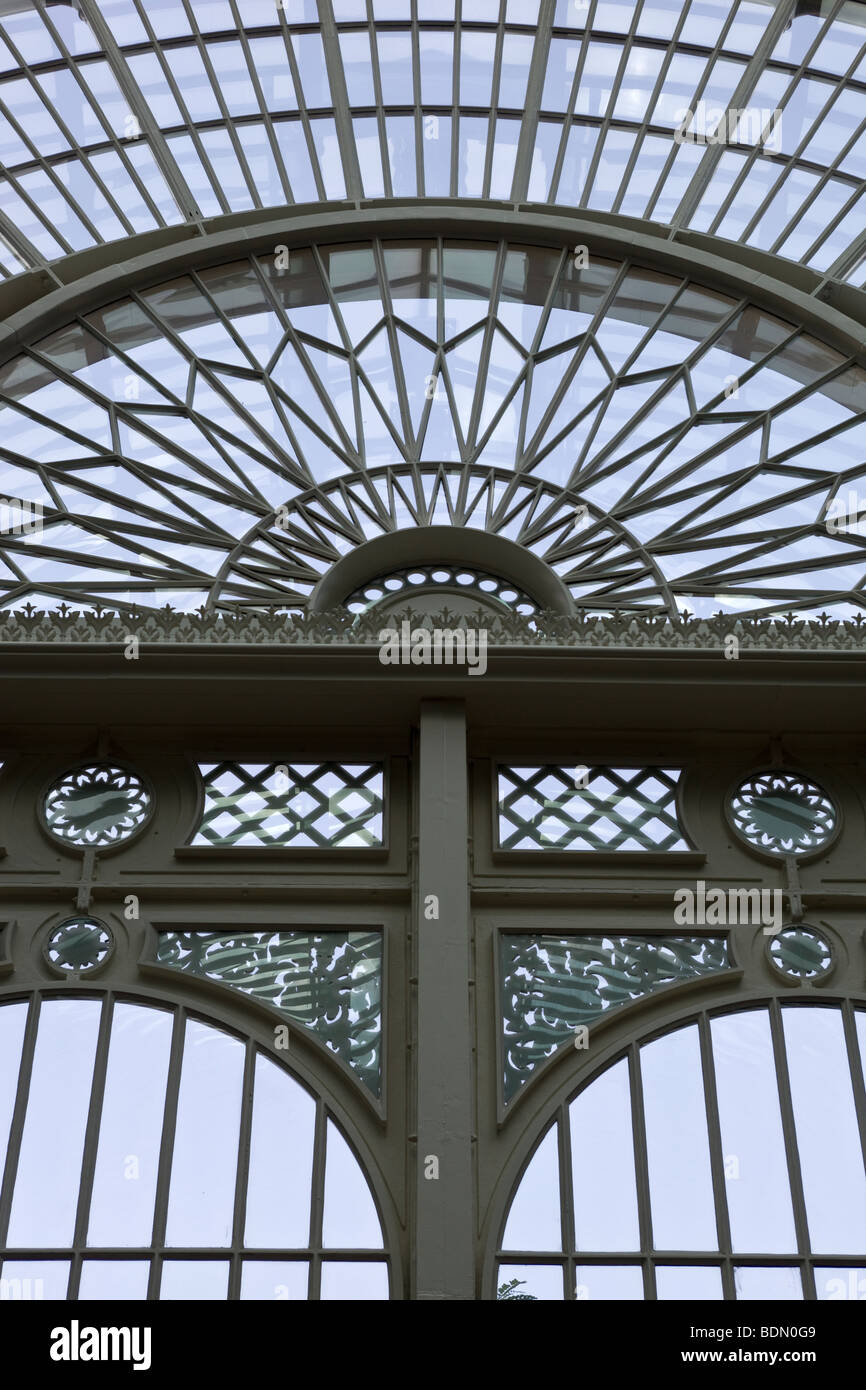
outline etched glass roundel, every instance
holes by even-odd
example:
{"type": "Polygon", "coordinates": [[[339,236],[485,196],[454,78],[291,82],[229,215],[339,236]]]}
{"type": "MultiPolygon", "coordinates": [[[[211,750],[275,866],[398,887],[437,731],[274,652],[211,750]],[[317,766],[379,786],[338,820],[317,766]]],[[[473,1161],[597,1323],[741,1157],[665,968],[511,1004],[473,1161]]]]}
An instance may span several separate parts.
{"type": "Polygon", "coordinates": [[[46,793],[43,808],[44,823],[51,836],[62,843],[83,848],[116,846],[126,842],[147,824],[153,809],[153,798],[142,779],[132,771],[113,764],[90,763],[70,770],[54,781],[46,793]]]}
{"type": "Polygon", "coordinates": [[[833,802],[819,785],[798,774],[772,770],[753,775],[742,782],[731,797],[729,812],[734,831],[752,848],[773,854],[800,855],[818,851],[834,838],[838,828],[838,812],[833,802]]]}
{"type": "Polygon", "coordinates": [[[45,950],[48,961],[57,970],[67,974],[82,974],[94,971],[107,960],[113,946],[112,934],[106,925],[97,919],[79,917],[70,919],[58,925],[51,933],[46,943],[45,950]]]}
{"type": "Polygon", "coordinates": [[[831,969],[833,962],[831,949],[825,939],[812,928],[801,926],[791,926],[785,928],[770,940],[768,948],[771,960],[780,972],[795,979],[813,979],[827,974],[831,969]]]}

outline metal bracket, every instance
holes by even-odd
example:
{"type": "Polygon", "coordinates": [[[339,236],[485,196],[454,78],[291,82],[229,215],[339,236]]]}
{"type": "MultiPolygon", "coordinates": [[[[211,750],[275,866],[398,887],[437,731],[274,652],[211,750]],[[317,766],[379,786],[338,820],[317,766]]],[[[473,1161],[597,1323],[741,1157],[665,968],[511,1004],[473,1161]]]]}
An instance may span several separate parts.
{"type": "Polygon", "coordinates": [[[82,863],[81,874],[75,903],[77,911],[89,911],[91,902],[93,884],[96,874],[96,857],[97,853],[95,848],[91,847],[85,849],[82,863]]]}
{"type": "Polygon", "coordinates": [[[804,913],[804,908],[798,868],[795,856],[786,854],[785,859],[787,886],[787,895],[789,899],[791,920],[797,922],[802,920],[804,913]]]}

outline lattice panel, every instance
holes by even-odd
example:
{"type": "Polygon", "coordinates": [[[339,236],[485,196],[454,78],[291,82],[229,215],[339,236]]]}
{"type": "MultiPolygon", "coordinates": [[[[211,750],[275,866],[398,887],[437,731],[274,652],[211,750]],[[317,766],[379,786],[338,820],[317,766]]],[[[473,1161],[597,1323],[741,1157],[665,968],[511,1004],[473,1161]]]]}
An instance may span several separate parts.
{"type": "Polygon", "coordinates": [[[498,809],[499,843],[501,849],[546,849],[564,851],[677,851],[691,848],[678,818],[677,791],[681,769],[542,766],[498,767],[498,809]]]}
{"type": "Polygon", "coordinates": [[[590,1026],[611,1009],[653,993],[663,986],[730,968],[727,944],[722,938],[598,936],[560,938],[554,935],[500,934],[500,993],[502,1016],[503,1092],[506,1103],[512,1099],[540,1063],[552,1054],[580,1024],[590,1026]]]}
{"type": "Polygon", "coordinates": [[[191,843],[195,845],[246,847],[375,848],[383,846],[384,772],[382,763],[349,764],[327,763],[299,765],[222,762],[198,765],[204,785],[204,803],[201,822],[191,843]]]}
{"type": "Polygon", "coordinates": [[[161,932],[156,959],[158,964],[225,985],[277,1010],[312,1030],[329,1049],[343,1059],[377,1098],[381,1089],[381,1028],[382,937],[378,931],[356,932],[269,931],[249,932],[161,932]]]}

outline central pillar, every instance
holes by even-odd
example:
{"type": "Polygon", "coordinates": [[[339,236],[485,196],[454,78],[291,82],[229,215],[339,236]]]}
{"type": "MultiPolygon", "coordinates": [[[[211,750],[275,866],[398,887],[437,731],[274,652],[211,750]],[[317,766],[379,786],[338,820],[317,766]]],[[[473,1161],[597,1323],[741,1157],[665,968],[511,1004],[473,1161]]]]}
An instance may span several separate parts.
{"type": "Polygon", "coordinates": [[[417,931],[417,1163],[416,1168],[415,1299],[473,1300],[475,1296],[475,1231],[473,1161],[473,1082],[470,998],[470,943],[468,781],[465,708],[460,701],[423,701],[420,718],[417,931]]]}

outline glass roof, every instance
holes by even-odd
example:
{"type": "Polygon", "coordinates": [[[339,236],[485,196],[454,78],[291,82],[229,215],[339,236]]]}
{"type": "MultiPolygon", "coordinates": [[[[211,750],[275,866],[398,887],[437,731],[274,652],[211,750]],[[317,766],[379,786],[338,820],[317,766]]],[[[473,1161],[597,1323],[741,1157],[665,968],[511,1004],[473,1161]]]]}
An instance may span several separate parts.
{"type": "Polygon", "coordinates": [[[866,384],[864,369],[794,325],[742,301],[669,274],[596,257],[580,267],[571,252],[497,244],[432,240],[312,247],[292,252],[286,267],[273,255],[202,269],[84,315],[0,368],[0,457],[4,489],[23,511],[0,526],[0,604],[54,607],[63,600],[149,606],[304,609],[318,581],[347,550],[392,531],[430,524],[487,530],[529,548],[560,576],[578,606],[604,613],[613,609],[852,614],[866,607],[866,384]]]}
{"type": "Polygon", "coordinates": [[[3,0],[0,12],[0,272],[7,277],[79,250],[162,227],[202,224],[222,214],[333,200],[432,197],[481,198],[611,212],[708,233],[769,251],[860,286],[866,279],[866,4],[848,0],[581,0],[185,0],[76,0],[76,4],[3,0]]]}

